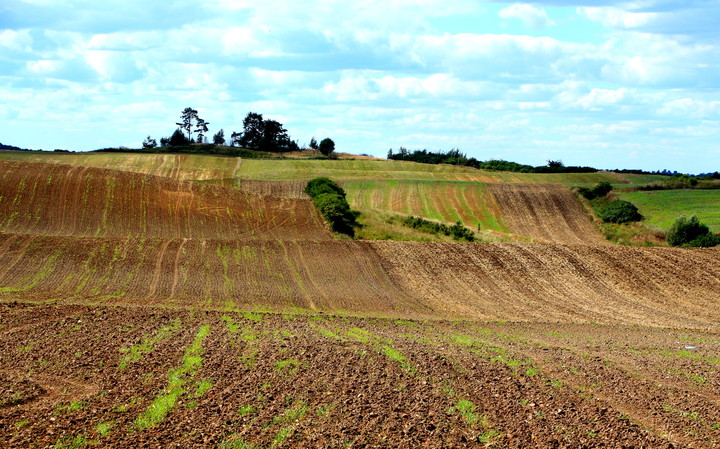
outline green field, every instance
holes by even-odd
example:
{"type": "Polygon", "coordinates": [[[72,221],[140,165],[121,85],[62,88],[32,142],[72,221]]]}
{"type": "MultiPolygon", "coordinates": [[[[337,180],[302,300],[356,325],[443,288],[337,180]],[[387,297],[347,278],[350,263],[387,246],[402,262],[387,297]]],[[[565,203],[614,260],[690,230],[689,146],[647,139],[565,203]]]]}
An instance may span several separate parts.
{"type": "Polygon", "coordinates": [[[678,217],[695,215],[714,232],[720,232],[720,190],[666,190],[662,191],[649,191],[625,193],[619,193],[620,199],[629,201],[636,205],[641,213],[645,218],[648,225],[667,230],[678,217]]]}
{"type": "Polygon", "coordinates": [[[446,223],[462,222],[465,226],[501,232],[510,232],[499,215],[499,210],[493,195],[487,192],[487,184],[482,182],[450,181],[374,180],[356,180],[343,182],[348,196],[348,200],[352,207],[364,213],[371,211],[394,214],[419,216],[446,223]]]}
{"type": "Polygon", "coordinates": [[[607,172],[555,174],[522,173],[481,170],[461,166],[425,164],[403,161],[365,160],[325,160],[291,159],[274,160],[270,159],[245,159],[235,176],[243,179],[262,180],[278,180],[309,179],[316,176],[324,176],[338,180],[355,180],[368,179],[393,180],[460,181],[525,183],[545,183],[575,185],[591,185],[604,181],[608,181],[614,184],[642,184],[658,179],[657,175],[618,174],[607,172]]]}
{"type": "Polygon", "coordinates": [[[519,173],[482,170],[461,166],[422,164],[413,162],[359,159],[355,160],[327,160],[292,158],[282,159],[242,159],[234,157],[196,154],[172,153],[145,154],[139,153],[78,153],[15,151],[0,151],[0,160],[53,163],[115,169],[162,176],[185,180],[227,180],[232,178],[247,180],[294,180],[325,176],[339,181],[369,179],[390,180],[459,181],[486,182],[534,183],[547,183],[589,186],[605,180],[618,185],[635,185],[644,184],[664,177],[656,175],[617,174],[608,172],[586,173],[552,174],[519,173]]]}

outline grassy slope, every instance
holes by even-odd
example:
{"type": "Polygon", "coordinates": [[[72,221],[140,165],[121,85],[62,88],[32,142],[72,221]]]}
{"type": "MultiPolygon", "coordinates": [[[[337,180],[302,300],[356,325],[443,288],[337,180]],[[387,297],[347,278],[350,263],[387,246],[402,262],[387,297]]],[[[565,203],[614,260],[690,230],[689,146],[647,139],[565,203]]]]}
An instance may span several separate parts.
{"type": "Polygon", "coordinates": [[[188,154],[132,154],[110,153],[64,153],[40,152],[0,151],[0,160],[55,163],[117,169],[171,177],[185,180],[198,179],[202,180],[235,178],[255,180],[284,180],[307,179],[318,176],[326,176],[338,180],[358,180],[362,179],[387,180],[467,181],[478,182],[553,183],[572,185],[589,184],[608,181],[618,184],[640,184],[663,178],[655,175],[637,175],[603,172],[584,174],[531,174],[478,170],[466,167],[423,164],[401,161],[361,160],[263,159],[244,159],[240,161],[234,157],[188,154]]]}
{"type": "Polygon", "coordinates": [[[686,216],[695,215],[714,232],[720,232],[720,190],[669,190],[667,191],[654,191],[623,193],[619,194],[620,199],[632,202],[638,207],[641,214],[646,217],[646,224],[667,230],[679,216],[686,216]]]}

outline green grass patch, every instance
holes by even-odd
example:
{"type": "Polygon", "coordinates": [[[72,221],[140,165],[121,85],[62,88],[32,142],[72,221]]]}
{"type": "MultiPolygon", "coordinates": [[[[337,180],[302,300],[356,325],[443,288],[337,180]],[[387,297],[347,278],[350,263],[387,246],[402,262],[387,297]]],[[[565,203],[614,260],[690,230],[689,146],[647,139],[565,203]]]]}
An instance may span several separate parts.
{"type": "Polygon", "coordinates": [[[114,428],[115,424],[114,422],[105,422],[98,424],[96,427],[96,432],[98,436],[102,438],[109,434],[112,430],[114,428]]]}
{"type": "Polygon", "coordinates": [[[145,429],[156,425],[169,414],[176,404],[180,396],[184,394],[186,386],[189,381],[197,372],[202,365],[203,341],[210,331],[210,325],[203,325],[199,329],[193,342],[187,349],[184,354],[181,366],[171,369],[168,374],[168,385],[164,394],[159,395],[142,415],[135,420],[134,424],[137,429],[145,429]]]}
{"type": "Polygon", "coordinates": [[[458,411],[466,422],[467,423],[472,425],[477,424],[480,420],[479,414],[475,413],[477,408],[473,402],[467,399],[461,399],[456,402],[454,409],[458,411]]]}
{"type": "Polygon", "coordinates": [[[151,352],[157,344],[171,336],[181,328],[181,321],[177,318],[169,325],[161,327],[155,334],[151,335],[145,336],[140,344],[130,347],[124,347],[120,349],[120,352],[124,354],[121,358],[118,365],[118,369],[124,369],[131,363],[140,360],[144,354],[151,352]]]}
{"type": "Polygon", "coordinates": [[[82,436],[68,435],[62,437],[57,441],[53,447],[53,449],[74,449],[79,448],[86,447],[89,443],[88,439],[82,436]]]}
{"type": "Polygon", "coordinates": [[[194,396],[195,398],[199,398],[205,395],[206,392],[211,388],[213,384],[208,380],[201,380],[197,385],[196,392],[195,390],[194,396]]]}
{"type": "Polygon", "coordinates": [[[258,409],[253,405],[248,405],[244,406],[241,406],[238,411],[239,415],[244,416],[255,412],[258,409]]]}
{"type": "Polygon", "coordinates": [[[712,232],[720,232],[720,214],[718,214],[718,205],[720,205],[720,190],[665,190],[661,191],[648,191],[620,193],[619,198],[631,202],[636,205],[643,216],[647,225],[665,230],[669,229],[679,216],[697,216],[700,221],[708,226],[712,232]]]}
{"type": "Polygon", "coordinates": [[[275,363],[275,371],[282,373],[288,373],[292,374],[296,373],[298,369],[299,363],[297,359],[285,359],[287,360],[282,360],[275,363]]]}

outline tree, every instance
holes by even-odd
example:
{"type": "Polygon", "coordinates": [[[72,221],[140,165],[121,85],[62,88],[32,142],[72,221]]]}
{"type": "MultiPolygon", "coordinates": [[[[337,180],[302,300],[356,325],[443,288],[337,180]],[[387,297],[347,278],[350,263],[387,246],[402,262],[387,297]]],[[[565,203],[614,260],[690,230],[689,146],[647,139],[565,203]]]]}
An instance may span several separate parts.
{"type": "Polygon", "coordinates": [[[289,139],[287,131],[280,122],[273,120],[265,120],[263,124],[263,130],[262,137],[260,142],[259,149],[263,151],[283,151],[287,150],[289,139]]]}
{"type": "Polygon", "coordinates": [[[168,141],[168,146],[184,146],[189,145],[190,141],[183,133],[178,127],[172,135],[168,141]]]}
{"type": "Polygon", "coordinates": [[[317,150],[318,148],[318,144],[315,138],[313,137],[312,137],[309,143],[309,148],[313,150],[317,150]]]}
{"type": "Polygon", "coordinates": [[[193,140],[192,135],[194,133],[198,133],[198,144],[203,142],[204,135],[208,130],[208,125],[211,124],[198,116],[198,111],[192,108],[188,107],[181,112],[181,122],[175,123],[187,133],[187,140],[190,144],[193,140]]]}
{"type": "Polygon", "coordinates": [[[187,140],[191,142],[192,138],[193,129],[198,118],[198,111],[190,107],[187,107],[182,111],[181,116],[181,122],[175,123],[182,129],[184,129],[187,134],[187,140]]]}
{"type": "Polygon", "coordinates": [[[206,143],[205,134],[207,131],[208,133],[208,127],[209,123],[202,119],[198,117],[196,125],[195,124],[196,129],[194,132],[198,133],[197,143],[206,143]]]}
{"type": "Polygon", "coordinates": [[[320,143],[318,147],[318,149],[323,155],[328,156],[329,156],[334,152],[335,148],[335,144],[333,140],[329,138],[324,138],[320,143]]]}
{"type": "Polygon", "coordinates": [[[243,132],[239,140],[239,145],[249,149],[258,149],[264,134],[264,122],[263,117],[260,113],[249,112],[243,121],[243,132]]]}
{"type": "Polygon", "coordinates": [[[273,120],[264,120],[262,115],[254,112],[249,112],[243,121],[243,133],[233,133],[233,142],[237,142],[239,146],[254,150],[280,152],[287,151],[291,151],[298,148],[297,143],[290,140],[286,130],[280,122],[273,120]]]}
{"type": "Polygon", "coordinates": [[[224,131],[225,130],[221,129],[213,136],[213,143],[216,145],[225,145],[226,141],[225,142],[224,131]]]}
{"type": "Polygon", "coordinates": [[[241,142],[243,133],[236,132],[232,132],[231,136],[230,145],[233,147],[242,145],[241,144],[241,142]]]}
{"type": "Polygon", "coordinates": [[[142,145],[143,150],[144,149],[152,149],[157,147],[158,145],[156,140],[151,138],[149,134],[146,139],[144,141],[142,145]]]}

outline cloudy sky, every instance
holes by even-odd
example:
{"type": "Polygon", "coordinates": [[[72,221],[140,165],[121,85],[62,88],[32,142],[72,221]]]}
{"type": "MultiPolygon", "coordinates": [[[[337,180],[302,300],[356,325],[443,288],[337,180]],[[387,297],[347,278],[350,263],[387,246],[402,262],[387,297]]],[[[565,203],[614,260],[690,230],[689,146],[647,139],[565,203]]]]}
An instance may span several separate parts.
{"type": "Polygon", "coordinates": [[[192,106],[210,123],[210,132],[241,130],[243,118],[250,110],[282,122],[301,146],[314,138],[332,137],[339,151],[385,156],[389,148],[447,150],[455,147],[481,160],[503,159],[536,165],[559,159],[567,165],[589,165],[601,168],[668,169],[694,173],[720,170],[720,0],[543,0],[521,3],[468,0],[368,0],[353,2],[318,0],[293,1],[177,0],[172,2],[148,0],[3,0],[0,4],[0,142],[27,148],[89,150],[112,146],[138,147],[148,134],[158,138],[172,134],[183,107],[192,106]]]}

